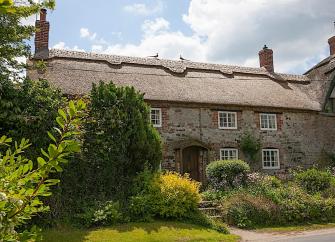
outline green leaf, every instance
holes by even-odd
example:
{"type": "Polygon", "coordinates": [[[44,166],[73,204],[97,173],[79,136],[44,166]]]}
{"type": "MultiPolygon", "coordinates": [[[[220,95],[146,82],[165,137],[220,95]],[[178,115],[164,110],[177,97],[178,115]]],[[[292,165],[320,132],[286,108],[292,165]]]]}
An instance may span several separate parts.
{"type": "Polygon", "coordinates": [[[47,163],[46,162],[42,157],[38,157],[37,159],[39,167],[43,166],[47,163]]]}
{"type": "Polygon", "coordinates": [[[61,181],[58,179],[49,179],[44,182],[48,183],[50,185],[55,185],[59,183],[61,181]]]}
{"type": "Polygon", "coordinates": [[[55,137],[48,131],[47,133],[50,139],[56,143],[57,142],[55,137]]]}
{"type": "Polygon", "coordinates": [[[56,121],[61,128],[63,129],[65,124],[63,119],[60,117],[56,117],[56,121]]]}
{"type": "Polygon", "coordinates": [[[49,158],[49,156],[46,151],[42,148],[41,149],[41,153],[48,158],[49,158]]]}
{"type": "Polygon", "coordinates": [[[66,113],[63,111],[65,110],[59,109],[58,110],[59,115],[65,120],[63,121],[67,122],[68,121],[67,118],[66,113]]]}
{"type": "Polygon", "coordinates": [[[62,172],[63,170],[59,165],[55,165],[54,168],[55,168],[57,172],[62,172]]]}

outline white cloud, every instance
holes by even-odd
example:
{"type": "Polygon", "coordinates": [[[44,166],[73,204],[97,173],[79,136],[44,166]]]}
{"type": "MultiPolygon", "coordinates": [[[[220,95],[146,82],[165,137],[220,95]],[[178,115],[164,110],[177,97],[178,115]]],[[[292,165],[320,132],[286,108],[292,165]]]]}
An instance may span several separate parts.
{"type": "Polygon", "coordinates": [[[90,36],[90,33],[88,29],[86,28],[81,28],[80,31],[80,36],[81,38],[85,38],[90,36]]]}
{"type": "MultiPolygon", "coordinates": [[[[335,0],[323,0],[321,5],[319,1],[311,0],[280,0],[276,1],[258,0],[191,0],[188,11],[182,18],[191,29],[192,33],[187,35],[179,31],[170,30],[170,24],[165,18],[159,18],[144,21],[142,28],[142,38],[138,44],[127,43],[123,44],[108,44],[105,40],[102,44],[96,41],[100,38],[94,37],[92,51],[101,53],[137,56],[145,56],[152,55],[158,52],[160,58],[168,58],[177,59],[181,53],[187,59],[199,61],[259,67],[258,52],[265,43],[274,50],[275,70],[279,72],[287,72],[302,73],[316,63],[329,54],[327,40],[333,33],[332,21],[335,8],[335,0]]],[[[136,9],[144,15],[149,6],[142,5],[124,10],[132,12],[136,9]]],[[[91,39],[94,35],[87,30],[86,38],[91,39]]]]}
{"type": "Polygon", "coordinates": [[[60,49],[69,50],[78,51],[85,52],[85,50],[80,48],[76,45],[73,47],[72,48],[66,45],[65,42],[59,42],[52,47],[52,48],[56,49],[60,49]]]}
{"type": "Polygon", "coordinates": [[[108,44],[107,41],[106,41],[102,38],[98,38],[97,33],[93,32],[95,33],[90,32],[87,28],[82,28],[84,27],[80,28],[80,37],[86,39],[87,39],[91,41],[95,44],[108,44]]]}
{"type": "Polygon", "coordinates": [[[100,46],[92,45],[92,51],[95,52],[109,54],[115,54],[144,57],[152,55],[159,52],[160,58],[178,59],[180,54],[184,57],[194,60],[205,60],[206,47],[198,36],[187,36],[177,30],[177,32],[169,31],[170,22],[162,18],[158,18],[152,21],[147,20],[142,24],[143,37],[141,41],[138,45],[132,44],[121,44],[100,46]]]}
{"type": "Polygon", "coordinates": [[[143,3],[136,3],[129,5],[124,6],[124,11],[134,14],[138,15],[142,15],[146,16],[154,14],[161,13],[163,10],[164,6],[162,1],[160,0],[156,2],[155,5],[149,6],[143,3]]]}
{"type": "Polygon", "coordinates": [[[226,0],[192,0],[187,14],[183,16],[184,21],[190,26],[196,35],[203,36],[207,38],[206,44],[207,48],[206,59],[211,61],[244,65],[251,64],[258,67],[258,58],[257,54],[262,45],[267,44],[274,50],[275,65],[275,69],[282,72],[299,71],[304,71],[306,64],[319,55],[323,55],[325,48],[327,48],[327,39],[331,34],[333,15],[335,8],[335,1],[331,0],[324,0],[321,5],[320,1],[310,0],[283,0],[277,1],[255,0],[240,0],[236,1],[226,0]]]}
{"type": "Polygon", "coordinates": [[[142,31],[147,35],[153,35],[161,33],[168,30],[170,25],[170,23],[166,20],[163,18],[158,18],[152,21],[150,20],[145,20],[142,26],[142,31]]]}

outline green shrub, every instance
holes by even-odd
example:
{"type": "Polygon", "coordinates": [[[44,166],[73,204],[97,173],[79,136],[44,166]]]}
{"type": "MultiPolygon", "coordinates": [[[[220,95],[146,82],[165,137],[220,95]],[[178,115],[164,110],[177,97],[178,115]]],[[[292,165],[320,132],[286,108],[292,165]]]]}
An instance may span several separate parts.
{"type": "Polygon", "coordinates": [[[93,85],[90,96],[91,100],[89,107],[89,118],[85,124],[85,127],[83,160],[80,166],[87,166],[85,177],[85,181],[87,181],[88,193],[94,197],[102,197],[108,200],[121,200],[125,201],[131,194],[133,184],[133,180],[137,174],[147,168],[153,171],[157,170],[162,159],[161,142],[159,134],[156,129],[151,126],[149,115],[149,107],[145,102],[142,94],[137,91],[132,87],[118,87],[111,82],[107,84],[100,82],[99,85],[93,85]]]}
{"type": "Polygon", "coordinates": [[[308,192],[312,194],[319,192],[322,192],[329,188],[330,188],[331,184],[333,178],[331,173],[328,171],[321,171],[314,168],[312,168],[305,171],[299,172],[294,175],[296,182],[308,192]]]}
{"type": "Polygon", "coordinates": [[[200,200],[199,187],[199,183],[192,180],[186,175],[183,176],[179,174],[171,172],[166,172],[168,173],[157,175],[153,175],[153,178],[139,194],[131,198],[130,209],[130,213],[137,219],[141,218],[146,220],[155,217],[180,219],[187,218],[198,209],[198,204],[200,200]]]}
{"type": "Polygon", "coordinates": [[[246,184],[247,174],[250,170],[249,165],[245,162],[241,160],[221,160],[212,162],[207,166],[206,171],[207,176],[210,186],[217,190],[227,190],[241,186],[246,184]]]}
{"type": "Polygon", "coordinates": [[[136,193],[133,188],[135,184],[141,186],[142,180],[133,181],[139,173],[146,168],[152,172],[158,169],[162,156],[160,135],[150,122],[149,109],[141,94],[131,87],[118,87],[111,83],[101,83],[98,85],[94,85],[90,95],[89,114],[83,126],[83,146],[82,153],[69,162],[68,167],[62,175],[63,182],[54,193],[58,196],[49,202],[54,216],[48,219],[53,220],[77,214],[85,214],[88,207],[108,201],[119,201],[122,208],[127,205],[130,197],[136,193]]]}
{"type": "Polygon", "coordinates": [[[72,154],[80,150],[80,145],[74,136],[78,134],[78,130],[85,105],[81,100],[76,103],[70,101],[69,106],[66,110],[59,109],[59,115],[56,119],[58,124],[55,134],[48,132],[48,136],[51,141],[46,151],[41,148],[41,155],[35,158],[36,165],[28,158],[24,157],[24,153],[30,145],[28,140],[22,138],[21,142],[15,142],[14,148],[10,146],[12,140],[3,135],[0,139],[0,144],[8,147],[4,153],[0,153],[0,241],[31,241],[36,238],[36,229],[29,231],[27,230],[23,232],[20,229],[35,216],[39,213],[47,211],[48,207],[43,202],[42,197],[51,195],[50,188],[61,181],[57,179],[50,179],[51,173],[61,172],[63,164],[67,163],[67,157],[72,154]]]}
{"type": "Polygon", "coordinates": [[[258,225],[267,225],[275,220],[276,213],[277,209],[276,205],[270,200],[262,196],[256,196],[251,194],[244,191],[241,191],[224,200],[222,204],[222,212],[227,223],[237,226],[241,228],[252,228],[258,225]]]}
{"type": "Polygon", "coordinates": [[[222,202],[222,211],[227,223],[235,225],[239,227],[249,228],[257,226],[268,226],[283,225],[318,222],[330,222],[335,220],[335,198],[330,198],[326,199],[322,198],[320,194],[313,195],[308,193],[303,189],[294,183],[281,184],[279,187],[276,181],[274,187],[272,182],[267,183],[273,179],[265,175],[265,180],[261,181],[256,185],[243,189],[231,191],[222,202]]]}
{"type": "Polygon", "coordinates": [[[93,217],[93,223],[97,226],[113,225],[122,221],[123,221],[123,216],[120,210],[120,204],[117,202],[107,201],[101,209],[95,211],[93,217]]]}

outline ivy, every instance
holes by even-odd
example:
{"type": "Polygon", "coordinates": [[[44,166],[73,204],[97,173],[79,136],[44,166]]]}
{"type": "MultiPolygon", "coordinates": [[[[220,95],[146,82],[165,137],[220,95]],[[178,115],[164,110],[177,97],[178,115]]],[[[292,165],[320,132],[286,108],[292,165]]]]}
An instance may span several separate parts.
{"type": "Polygon", "coordinates": [[[257,159],[257,155],[259,152],[261,147],[261,143],[260,140],[255,138],[251,133],[247,132],[246,133],[245,132],[241,138],[241,141],[240,146],[242,151],[247,157],[253,161],[254,161],[257,159]]]}

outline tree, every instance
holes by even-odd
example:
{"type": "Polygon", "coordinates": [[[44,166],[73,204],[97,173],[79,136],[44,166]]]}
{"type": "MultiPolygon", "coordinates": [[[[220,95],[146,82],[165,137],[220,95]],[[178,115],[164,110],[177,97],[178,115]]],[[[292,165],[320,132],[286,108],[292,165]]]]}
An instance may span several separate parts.
{"type": "MultiPolygon", "coordinates": [[[[30,47],[26,41],[35,33],[35,26],[30,26],[22,25],[20,20],[38,12],[42,7],[54,8],[54,0],[43,1],[42,3],[35,3],[29,0],[21,1],[15,1],[15,5],[12,0],[0,0],[0,135],[7,135],[17,139],[21,137],[25,137],[31,139],[37,146],[42,146],[47,144],[44,134],[49,129],[54,126],[54,119],[57,114],[57,110],[63,103],[60,92],[50,88],[46,81],[27,81],[22,73],[22,69],[25,68],[25,64],[18,62],[19,57],[27,58],[30,54],[30,47]]],[[[36,150],[32,149],[28,152],[36,154],[36,150]]]]}
{"type": "MultiPolygon", "coordinates": [[[[91,196],[92,200],[125,200],[130,194],[133,180],[137,174],[147,168],[151,170],[157,170],[162,158],[161,143],[159,134],[151,125],[149,117],[149,107],[144,101],[143,96],[132,87],[117,87],[113,83],[105,84],[101,82],[99,85],[93,85],[90,97],[89,112],[88,118],[85,124],[85,130],[83,138],[83,149],[82,160],[78,168],[70,167],[75,172],[74,176],[84,182],[79,185],[85,192],[82,197],[91,196]]],[[[76,195],[80,194],[80,190],[76,195]]]]}
{"type": "Polygon", "coordinates": [[[56,119],[59,127],[55,128],[56,135],[49,132],[48,135],[52,142],[46,151],[41,148],[42,156],[37,157],[36,162],[38,165],[34,167],[34,162],[24,156],[24,153],[30,145],[29,140],[23,139],[19,142],[15,142],[14,149],[10,148],[11,139],[3,135],[0,139],[0,144],[9,147],[4,153],[0,153],[0,241],[23,241],[27,240],[32,241],[36,236],[36,230],[18,232],[17,228],[25,223],[38,213],[48,210],[48,207],[44,205],[40,198],[51,195],[50,188],[60,182],[58,179],[49,179],[49,174],[62,171],[62,164],[67,162],[67,157],[80,150],[79,142],[73,137],[77,135],[82,115],[85,108],[85,103],[81,101],[75,103],[71,101],[68,108],[65,110],[59,109],[59,115],[56,119]]]}

